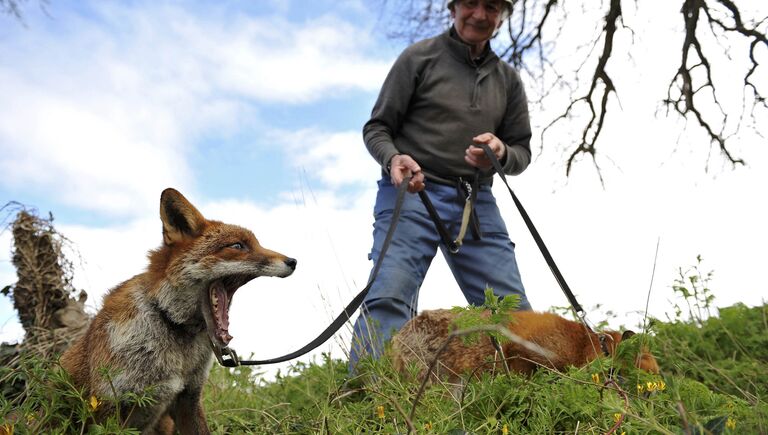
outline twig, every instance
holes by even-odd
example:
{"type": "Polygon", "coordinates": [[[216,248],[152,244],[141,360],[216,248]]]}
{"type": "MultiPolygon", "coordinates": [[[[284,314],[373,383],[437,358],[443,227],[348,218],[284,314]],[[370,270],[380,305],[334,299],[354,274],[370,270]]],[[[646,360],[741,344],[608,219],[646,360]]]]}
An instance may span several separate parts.
{"type": "Polygon", "coordinates": [[[687,435],[691,435],[690,427],[686,416],[686,412],[683,404],[682,401],[678,401],[676,409],[681,418],[683,433],[687,435]]]}
{"type": "Polygon", "coordinates": [[[651,278],[648,291],[645,309],[643,324],[643,333],[647,332],[647,326],[648,313],[651,291],[652,291],[655,274],[657,264],[660,242],[660,235],[657,240],[653,265],[651,278]]]}
{"type": "Polygon", "coordinates": [[[448,336],[442,345],[435,354],[421,383],[419,390],[414,398],[409,418],[412,422],[415,416],[415,413],[419,400],[424,393],[429,380],[432,375],[441,355],[447,348],[450,343],[454,338],[479,332],[496,332],[501,334],[513,342],[520,345],[533,352],[539,354],[545,358],[550,359],[556,356],[554,353],[538,345],[523,339],[502,326],[498,325],[485,325],[453,331],[448,336]]]}
{"type": "MultiPolygon", "coordinates": [[[[629,408],[629,399],[627,393],[612,379],[608,379],[603,386],[604,389],[608,387],[609,385],[613,385],[614,388],[622,398],[624,400],[625,408],[625,412],[620,414],[620,416],[609,431],[606,432],[606,435],[614,434],[617,428],[621,425],[629,408]]],[[[601,391],[601,397],[602,395],[602,390],[601,391]]]]}

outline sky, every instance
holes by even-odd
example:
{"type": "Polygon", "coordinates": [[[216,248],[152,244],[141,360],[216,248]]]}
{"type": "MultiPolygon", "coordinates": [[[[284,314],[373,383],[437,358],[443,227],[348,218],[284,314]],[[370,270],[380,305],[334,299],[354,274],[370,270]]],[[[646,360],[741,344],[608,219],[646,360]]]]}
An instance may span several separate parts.
{"type": "MultiPolygon", "coordinates": [[[[87,308],[94,313],[109,289],[146,268],[146,252],[162,243],[158,208],[160,192],[168,186],[179,190],[207,217],[251,228],[264,246],[298,259],[297,271],[288,279],[258,278],[239,290],[230,311],[232,346],[242,355],[265,359],[293,351],[319,334],[368,280],[373,201],[379,168],[364,148],[361,132],[389,67],[407,42],[386,38],[388,21],[376,2],[363,0],[179,2],[175,1],[51,1],[42,12],[34,2],[25,3],[24,23],[0,15],[0,202],[16,201],[55,218],[54,226],[71,241],[69,254],[75,262],[74,286],[89,293],[87,308]]],[[[579,159],[567,178],[564,165],[581,127],[575,121],[560,123],[542,138],[540,131],[566,107],[566,90],[554,89],[546,104],[531,104],[534,160],[525,173],[512,179],[512,186],[530,214],[565,277],[594,323],[608,316],[611,327],[638,327],[645,313],[664,319],[675,303],[671,285],[702,257],[702,271],[715,271],[710,286],[718,306],[762,303],[768,290],[762,271],[768,261],[768,220],[763,191],[768,185],[767,139],[745,127],[734,131],[740,116],[745,53],[741,44],[716,64],[715,79],[734,79],[717,94],[729,114],[730,147],[748,164],[733,168],[694,123],[667,113],[661,102],[678,65],[681,43],[679,7],[671,4],[648,9],[627,4],[625,23],[633,29],[619,33],[612,72],[619,94],[611,100],[607,125],[598,144],[602,183],[591,159],[579,159]]],[[[493,188],[515,246],[523,280],[534,310],[568,305],[501,182],[493,188]]],[[[420,310],[466,304],[440,253],[420,290],[420,310]]],[[[576,65],[585,39],[594,35],[594,18],[570,19],[551,54],[563,65],[576,65]]],[[[0,341],[18,341],[24,336],[9,298],[0,295],[0,341]]],[[[15,282],[9,230],[0,233],[0,288],[15,282]]],[[[303,361],[324,352],[344,359],[351,328],[347,327],[303,361]]],[[[523,75],[530,96],[543,85],[523,75]]],[[[766,7],[747,2],[744,7],[767,16],[766,7]]],[[[756,112],[757,125],[768,126],[766,110],[756,112]]],[[[762,46],[757,58],[768,63],[768,51],[762,46]]],[[[755,79],[768,91],[764,70],[755,79]]]]}

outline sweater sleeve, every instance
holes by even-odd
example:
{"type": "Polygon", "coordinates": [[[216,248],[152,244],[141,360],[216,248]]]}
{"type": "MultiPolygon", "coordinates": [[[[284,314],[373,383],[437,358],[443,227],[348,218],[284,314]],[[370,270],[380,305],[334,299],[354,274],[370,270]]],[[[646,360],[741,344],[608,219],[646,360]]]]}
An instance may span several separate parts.
{"type": "Polygon", "coordinates": [[[405,50],[396,60],[386,78],[372,112],[371,117],[363,127],[363,139],[368,150],[373,157],[382,167],[386,166],[393,156],[399,153],[394,143],[394,139],[400,128],[403,118],[407,112],[411,97],[415,89],[417,80],[413,57],[410,50],[405,50]]]}
{"type": "Polygon", "coordinates": [[[508,91],[507,106],[503,121],[498,131],[498,136],[507,145],[507,152],[503,166],[504,174],[515,175],[522,173],[530,163],[531,157],[530,141],[532,134],[530,124],[527,99],[523,85],[518,73],[510,68],[512,73],[508,91]]]}

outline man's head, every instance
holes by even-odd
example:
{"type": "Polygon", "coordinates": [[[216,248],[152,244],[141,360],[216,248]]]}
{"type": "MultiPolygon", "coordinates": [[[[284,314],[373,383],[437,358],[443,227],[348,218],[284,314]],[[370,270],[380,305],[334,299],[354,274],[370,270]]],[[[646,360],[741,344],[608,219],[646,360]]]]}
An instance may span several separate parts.
{"type": "Polygon", "coordinates": [[[454,25],[461,39],[472,45],[481,44],[491,39],[494,33],[500,26],[504,19],[506,19],[511,11],[512,5],[512,0],[449,0],[447,6],[451,10],[451,15],[454,20],[454,25]]]}

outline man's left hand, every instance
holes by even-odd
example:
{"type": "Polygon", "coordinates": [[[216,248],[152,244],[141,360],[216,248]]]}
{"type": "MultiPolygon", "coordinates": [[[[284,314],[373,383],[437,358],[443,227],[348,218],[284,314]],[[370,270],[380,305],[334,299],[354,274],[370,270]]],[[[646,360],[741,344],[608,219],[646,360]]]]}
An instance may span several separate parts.
{"type": "MultiPolygon", "coordinates": [[[[481,147],[473,145],[470,145],[465,152],[465,161],[472,166],[483,170],[487,170],[491,168],[492,164],[481,147]]],[[[479,135],[473,138],[474,144],[487,144],[501,163],[506,155],[506,147],[503,142],[493,134],[488,132],[479,135]]]]}

